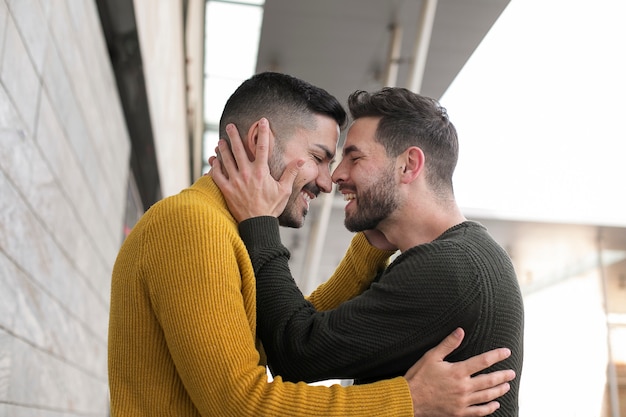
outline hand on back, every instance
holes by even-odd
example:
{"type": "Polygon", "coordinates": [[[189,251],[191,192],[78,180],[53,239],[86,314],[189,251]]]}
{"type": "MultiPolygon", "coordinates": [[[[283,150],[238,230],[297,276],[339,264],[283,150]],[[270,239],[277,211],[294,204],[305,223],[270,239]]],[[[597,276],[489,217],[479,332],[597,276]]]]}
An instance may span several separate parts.
{"type": "Polygon", "coordinates": [[[414,407],[414,416],[443,417],[470,417],[485,416],[494,412],[499,408],[499,403],[495,400],[510,390],[508,382],[515,378],[515,372],[511,370],[505,370],[471,376],[510,356],[510,350],[505,348],[496,349],[473,357],[461,362],[451,363],[443,360],[460,345],[464,335],[463,330],[459,328],[445,339],[437,346],[429,351],[414,365],[405,374],[412,395],[414,407]]]}

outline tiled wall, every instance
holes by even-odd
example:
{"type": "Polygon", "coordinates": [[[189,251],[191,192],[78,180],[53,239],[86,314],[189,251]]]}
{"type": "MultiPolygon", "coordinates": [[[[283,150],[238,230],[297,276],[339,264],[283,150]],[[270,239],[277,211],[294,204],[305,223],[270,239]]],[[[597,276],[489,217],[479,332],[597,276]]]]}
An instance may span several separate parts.
{"type": "Polygon", "coordinates": [[[86,0],[0,0],[0,417],[104,416],[108,414],[106,351],[110,272],[121,242],[129,159],[129,141],[95,2],[86,0]]]}

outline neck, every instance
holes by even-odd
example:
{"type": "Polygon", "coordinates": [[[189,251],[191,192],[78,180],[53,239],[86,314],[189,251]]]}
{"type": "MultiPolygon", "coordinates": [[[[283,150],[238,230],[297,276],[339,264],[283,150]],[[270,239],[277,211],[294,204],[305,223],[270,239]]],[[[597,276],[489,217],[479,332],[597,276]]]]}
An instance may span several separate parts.
{"type": "Polygon", "coordinates": [[[430,207],[426,204],[412,205],[406,205],[380,224],[378,228],[390,242],[403,252],[415,246],[431,242],[437,238],[447,230],[452,227],[467,220],[461,212],[456,203],[453,202],[445,206],[437,205],[430,207]]]}

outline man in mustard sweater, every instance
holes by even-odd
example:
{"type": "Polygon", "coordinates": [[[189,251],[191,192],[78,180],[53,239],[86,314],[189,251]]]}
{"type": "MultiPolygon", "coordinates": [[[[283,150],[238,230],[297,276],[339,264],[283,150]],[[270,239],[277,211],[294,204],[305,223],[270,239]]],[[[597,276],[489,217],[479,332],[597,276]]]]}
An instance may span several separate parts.
{"type": "MultiPolygon", "coordinates": [[[[443,359],[460,344],[464,332],[458,330],[411,368],[405,375],[370,384],[348,387],[309,386],[305,383],[286,382],[279,376],[268,382],[263,351],[257,338],[256,295],[255,278],[250,258],[238,233],[237,224],[211,175],[207,175],[177,195],[164,199],[150,208],[129,234],[120,251],[113,270],[109,330],[109,376],[112,417],[175,416],[443,416],[485,416],[499,407],[493,400],[507,391],[514,372],[509,370],[473,377],[475,373],[507,357],[507,349],[498,349],[460,363],[450,364],[443,359]]],[[[247,137],[249,157],[270,152],[266,142],[256,140],[267,134],[268,124],[263,115],[270,120],[276,137],[274,158],[284,169],[282,184],[294,184],[292,196],[280,223],[296,227],[302,224],[310,200],[320,191],[330,192],[329,164],[334,155],[340,127],[345,124],[346,114],[336,99],[323,90],[287,75],[265,73],[251,78],[240,86],[226,104],[221,123],[222,129],[231,122],[236,124],[242,137],[247,137]]],[[[355,296],[367,288],[377,272],[386,265],[390,252],[374,248],[361,232],[332,279],[333,284],[316,292],[316,308],[330,309],[355,296]]]]}

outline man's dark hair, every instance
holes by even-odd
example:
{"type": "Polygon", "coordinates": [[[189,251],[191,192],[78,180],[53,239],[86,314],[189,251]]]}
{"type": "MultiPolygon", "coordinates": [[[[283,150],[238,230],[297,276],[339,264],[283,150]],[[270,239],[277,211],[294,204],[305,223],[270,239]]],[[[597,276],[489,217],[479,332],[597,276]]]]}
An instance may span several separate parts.
{"type": "Polygon", "coordinates": [[[450,121],[445,110],[437,100],[417,94],[407,89],[387,87],[375,92],[356,91],[348,98],[348,106],[353,119],[368,117],[380,118],[376,133],[376,140],[384,146],[388,156],[393,158],[399,155],[411,146],[416,146],[422,149],[426,157],[427,179],[429,183],[437,192],[446,193],[452,191],[452,178],[458,158],[458,139],[456,129],[450,121]]]}
{"type": "Polygon", "coordinates": [[[323,89],[289,75],[273,72],[264,72],[253,76],[242,83],[230,97],[225,106],[220,121],[219,132],[221,138],[228,140],[224,127],[229,123],[234,123],[243,139],[250,126],[262,117],[266,117],[270,123],[270,127],[279,142],[284,138],[290,136],[298,128],[314,129],[315,125],[314,114],[323,115],[334,119],[341,128],[345,127],[347,116],[345,110],[336,98],[323,89]]]}

